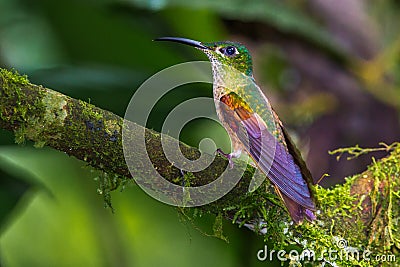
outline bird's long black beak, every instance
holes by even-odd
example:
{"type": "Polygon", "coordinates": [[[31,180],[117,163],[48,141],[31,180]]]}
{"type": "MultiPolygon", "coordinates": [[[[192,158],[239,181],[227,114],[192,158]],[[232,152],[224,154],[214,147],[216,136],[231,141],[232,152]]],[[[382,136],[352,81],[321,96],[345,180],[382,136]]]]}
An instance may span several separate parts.
{"type": "Polygon", "coordinates": [[[201,42],[185,38],[175,37],[162,37],[154,39],[154,41],[168,41],[180,43],[184,44],[201,49],[210,49],[210,48],[202,44],[201,42]]]}

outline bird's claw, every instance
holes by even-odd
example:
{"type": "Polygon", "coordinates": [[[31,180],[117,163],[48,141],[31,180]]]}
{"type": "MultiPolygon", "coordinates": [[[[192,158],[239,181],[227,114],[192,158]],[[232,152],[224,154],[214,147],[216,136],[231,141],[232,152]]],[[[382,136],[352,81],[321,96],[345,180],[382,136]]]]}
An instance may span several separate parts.
{"type": "Polygon", "coordinates": [[[224,153],[219,147],[215,152],[215,153],[220,155],[228,160],[230,169],[232,169],[234,167],[234,163],[232,159],[233,158],[232,153],[224,153]]]}

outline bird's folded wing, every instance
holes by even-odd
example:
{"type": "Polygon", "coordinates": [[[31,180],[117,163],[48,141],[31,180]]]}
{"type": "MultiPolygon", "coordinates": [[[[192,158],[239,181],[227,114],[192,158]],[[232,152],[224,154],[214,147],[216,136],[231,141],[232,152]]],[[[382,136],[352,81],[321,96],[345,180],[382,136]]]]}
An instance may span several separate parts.
{"type": "Polygon", "coordinates": [[[220,106],[222,115],[229,126],[237,136],[244,146],[246,150],[260,169],[264,172],[274,185],[276,185],[282,193],[304,207],[311,210],[316,210],[308,187],[301,173],[299,166],[296,165],[293,158],[284,145],[277,140],[268,130],[264,121],[255,113],[247,107],[232,104],[232,95],[226,95],[221,101],[220,106]]]}

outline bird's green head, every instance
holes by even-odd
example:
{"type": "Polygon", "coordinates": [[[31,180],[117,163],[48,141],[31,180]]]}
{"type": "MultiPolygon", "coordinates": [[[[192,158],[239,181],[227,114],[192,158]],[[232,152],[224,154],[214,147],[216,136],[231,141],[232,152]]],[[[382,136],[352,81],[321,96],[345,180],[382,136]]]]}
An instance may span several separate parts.
{"type": "Polygon", "coordinates": [[[205,43],[184,38],[174,37],[163,37],[155,39],[157,41],[169,41],[181,43],[192,46],[201,50],[208,56],[212,64],[218,63],[232,67],[248,76],[252,76],[253,71],[251,55],[246,47],[240,43],[228,41],[211,42],[205,43]]]}

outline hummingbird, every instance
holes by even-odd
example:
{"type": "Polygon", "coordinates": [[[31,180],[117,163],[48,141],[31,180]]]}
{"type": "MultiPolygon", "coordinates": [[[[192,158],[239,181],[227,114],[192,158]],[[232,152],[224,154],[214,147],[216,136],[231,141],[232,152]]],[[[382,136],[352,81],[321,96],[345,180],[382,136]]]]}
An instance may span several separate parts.
{"type": "Polygon", "coordinates": [[[282,200],[295,224],[303,223],[304,219],[312,222],[317,217],[312,213],[316,210],[311,188],[313,181],[312,176],[294,143],[291,139],[277,115],[272,108],[267,98],[254,79],[252,58],[248,49],[240,43],[228,41],[208,42],[201,42],[189,39],[177,37],[160,37],[154,41],[171,41],[195,47],[205,53],[211,62],[213,79],[213,95],[218,117],[231,139],[233,153],[224,153],[220,148],[216,151],[228,159],[230,164],[232,159],[240,156],[242,152],[246,152],[254,162],[257,169],[264,173],[274,186],[275,190],[282,200]]]}

